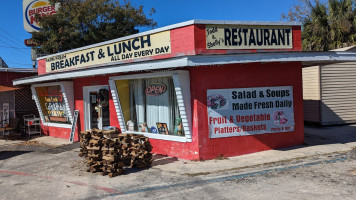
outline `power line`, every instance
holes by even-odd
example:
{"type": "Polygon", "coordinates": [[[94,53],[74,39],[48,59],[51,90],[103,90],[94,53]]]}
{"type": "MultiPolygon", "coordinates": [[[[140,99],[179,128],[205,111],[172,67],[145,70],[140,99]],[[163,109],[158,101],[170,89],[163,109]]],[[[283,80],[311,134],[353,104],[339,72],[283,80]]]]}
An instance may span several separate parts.
{"type": "MultiPolygon", "coordinates": [[[[17,48],[8,43],[3,41],[4,40],[0,40],[0,42],[2,42],[7,45],[11,47],[15,48],[17,48]]],[[[16,50],[25,54],[29,55],[29,53],[22,50],[23,49],[20,49],[16,50]]]]}
{"type": "Polygon", "coordinates": [[[15,41],[4,34],[0,32],[0,36],[1,36],[7,40],[7,41],[11,42],[15,45],[18,45],[23,46],[24,44],[25,43],[19,44],[18,41],[15,41]]]}
{"type": "Polygon", "coordinates": [[[1,28],[0,29],[2,31],[16,40],[20,42],[19,43],[23,44],[21,40],[20,40],[16,37],[5,30],[1,28]]]}
{"type": "Polygon", "coordinates": [[[28,64],[23,63],[19,63],[10,61],[6,61],[6,63],[10,63],[18,65],[28,65],[32,66],[32,64],[26,63],[28,64]]]}
{"type": "Polygon", "coordinates": [[[21,48],[9,46],[4,46],[0,45],[0,48],[7,48],[20,49],[29,49],[30,47],[25,48],[21,48]]]}

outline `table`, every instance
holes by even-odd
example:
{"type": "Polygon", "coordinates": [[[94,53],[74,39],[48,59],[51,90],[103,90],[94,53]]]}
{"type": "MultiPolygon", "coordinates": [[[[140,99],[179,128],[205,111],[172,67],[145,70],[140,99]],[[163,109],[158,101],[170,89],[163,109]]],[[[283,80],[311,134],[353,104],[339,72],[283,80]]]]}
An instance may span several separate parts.
{"type": "Polygon", "coordinates": [[[42,136],[41,133],[41,127],[40,118],[26,118],[25,120],[24,118],[25,126],[25,132],[29,137],[30,139],[31,135],[37,134],[41,134],[39,135],[42,136]]]}

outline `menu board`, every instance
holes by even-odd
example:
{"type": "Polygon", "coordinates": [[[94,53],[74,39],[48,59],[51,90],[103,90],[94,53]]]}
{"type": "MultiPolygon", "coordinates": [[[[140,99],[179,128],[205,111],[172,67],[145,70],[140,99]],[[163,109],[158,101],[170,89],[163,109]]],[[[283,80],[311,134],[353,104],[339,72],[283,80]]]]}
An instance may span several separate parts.
{"type": "Polygon", "coordinates": [[[289,132],[294,131],[294,125],[293,92],[293,86],[279,86],[277,87],[240,88],[220,89],[213,89],[207,90],[208,123],[209,127],[210,138],[214,138],[242,136],[259,134],[289,132]]]}
{"type": "Polygon", "coordinates": [[[2,123],[3,121],[2,127],[5,127],[5,124],[9,124],[9,103],[3,103],[3,110],[2,108],[3,114],[3,119],[2,123]]]}
{"type": "Polygon", "coordinates": [[[56,85],[54,86],[48,86],[36,87],[36,91],[42,110],[43,115],[46,122],[53,122],[70,123],[70,121],[67,116],[67,111],[64,100],[62,91],[60,85],[56,85]]]}

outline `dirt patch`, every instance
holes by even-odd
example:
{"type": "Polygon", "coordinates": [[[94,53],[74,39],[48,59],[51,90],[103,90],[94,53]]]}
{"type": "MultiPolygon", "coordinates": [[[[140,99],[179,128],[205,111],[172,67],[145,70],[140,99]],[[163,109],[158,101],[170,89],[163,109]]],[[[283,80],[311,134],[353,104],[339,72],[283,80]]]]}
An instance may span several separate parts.
{"type": "Polygon", "coordinates": [[[351,171],[351,174],[355,176],[356,176],[356,167],[355,169],[351,171]]]}
{"type": "Polygon", "coordinates": [[[27,141],[25,142],[17,145],[31,146],[43,146],[46,144],[41,143],[38,141],[27,141]]]}
{"type": "Polygon", "coordinates": [[[224,156],[225,155],[221,154],[220,155],[215,157],[215,160],[229,160],[229,158],[224,156]]]}

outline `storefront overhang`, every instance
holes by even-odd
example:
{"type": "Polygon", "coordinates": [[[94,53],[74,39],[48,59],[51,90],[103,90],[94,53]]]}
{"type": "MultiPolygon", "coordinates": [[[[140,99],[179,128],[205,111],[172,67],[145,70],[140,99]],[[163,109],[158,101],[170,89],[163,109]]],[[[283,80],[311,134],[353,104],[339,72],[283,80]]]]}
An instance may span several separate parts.
{"type": "Polygon", "coordinates": [[[0,85],[0,92],[6,92],[21,89],[17,87],[6,86],[4,85],[0,85]]]}
{"type": "Polygon", "coordinates": [[[0,68],[0,72],[10,72],[25,73],[37,73],[38,71],[37,69],[31,68],[0,68]]]}
{"type": "Polygon", "coordinates": [[[262,53],[234,54],[218,55],[206,55],[184,56],[160,60],[138,62],[121,64],[115,64],[96,66],[92,68],[88,68],[83,70],[61,72],[53,74],[48,74],[20,79],[14,80],[14,85],[18,85],[29,84],[61,80],[100,75],[143,71],[147,71],[163,69],[171,69],[185,67],[187,67],[221,65],[232,64],[259,63],[284,62],[302,62],[303,67],[341,62],[349,62],[356,61],[356,53],[346,52],[280,52],[268,53],[264,52],[262,53]]]}

